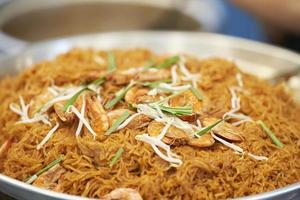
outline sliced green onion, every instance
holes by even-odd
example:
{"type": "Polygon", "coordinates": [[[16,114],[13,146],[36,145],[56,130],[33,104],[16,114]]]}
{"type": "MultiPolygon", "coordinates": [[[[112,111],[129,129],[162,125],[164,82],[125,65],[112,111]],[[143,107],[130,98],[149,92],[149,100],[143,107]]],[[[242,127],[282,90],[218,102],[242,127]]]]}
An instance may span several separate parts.
{"type": "Polygon", "coordinates": [[[153,67],[159,69],[167,68],[178,62],[180,59],[180,57],[178,56],[174,56],[172,57],[171,57],[167,59],[162,63],[156,66],[153,67]]]}
{"type": "Polygon", "coordinates": [[[130,82],[127,86],[118,91],[113,99],[105,104],[105,109],[110,109],[114,107],[125,95],[130,88],[136,83],[134,82],[130,82]]]}
{"type": "Polygon", "coordinates": [[[108,55],[108,69],[109,73],[113,72],[116,68],[116,62],[114,54],[111,52],[109,52],[108,55]]]}
{"type": "Polygon", "coordinates": [[[165,79],[163,80],[156,81],[150,82],[146,82],[142,84],[142,85],[146,87],[155,88],[159,86],[159,84],[164,83],[169,83],[173,81],[170,79],[165,79]]]}
{"type": "Polygon", "coordinates": [[[105,77],[101,77],[101,78],[94,80],[93,82],[86,86],[88,89],[96,93],[97,93],[97,89],[100,85],[104,83],[106,79],[105,77]]]}
{"type": "Polygon", "coordinates": [[[192,115],[193,111],[192,112],[192,107],[188,106],[182,107],[173,107],[161,105],[159,105],[159,108],[163,111],[177,116],[192,115]]]}
{"type": "Polygon", "coordinates": [[[64,106],[63,111],[66,112],[71,105],[73,105],[82,92],[86,91],[84,90],[89,90],[88,87],[84,87],[71,97],[64,106]]]}
{"type": "Polygon", "coordinates": [[[63,155],[59,155],[61,156],[57,159],[48,164],[48,165],[36,173],[32,176],[31,176],[24,180],[24,182],[28,183],[29,184],[30,184],[40,175],[47,171],[53,167],[57,164],[64,160],[64,156],[63,155]]]}
{"type": "Polygon", "coordinates": [[[106,78],[105,77],[101,77],[101,78],[95,80],[90,84],[94,85],[99,86],[105,82],[106,78]]]}
{"type": "Polygon", "coordinates": [[[150,59],[144,66],[142,72],[147,71],[149,69],[154,67],[155,63],[156,62],[152,59],[150,59]]]}
{"type": "Polygon", "coordinates": [[[194,87],[195,86],[191,86],[191,90],[194,95],[198,98],[198,100],[202,101],[203,99],[203,97],[199,89],[194,87]]]}
{"type": "Polygon", "coordinates": [[[112,159],[109,165],[110,168],[113,167],[113,166],[117,161],[120,157],[124,151],[124,149],[122,146],[116,153],[114,157],[112,159]]]}
{"type": "Polygon", "coordinates": [[[37,111],[34,112],[37,113],[42,112],[40,111],[44,108],[45,104],[44,104],[42,105],[41,105],[37,111]]]}
{"type": "Polygon", "coordinates": [[[160,104],[169,100],[170,99],[180,95],[186,91],[187,90],[181,90],[183,91],[176,92],[171,95],[164,98],[156,102],[158,104],[160,104]]]}
{"type": "Polygon", "coordinates": [[[213,124],[209,125],[210,126],[205,127],[197,132],[195,134],[199,137],[209,132],[219,124],[225,120],[223,119],[222,119],[218,121],[213,124]]]}
{"type": "Polygon", "coordinates": [[[263,121],[259,120],[255,122],[257,123],[257,124],[261,126],[261,127],[264,131],[271,139],[274,143],[276,145],[281,148],[283,147],[283,145],[273,132],[271,131],[263,121]]]}
{"type": "Polygon", "coordinates": [[[116,131],[117,128],[128,118],[130,114],[128,110],[126,110],[112,125],[106,132],[105,135],[109,135],[115,131],[116,131]]]}
{"type": "Polygon", "coordinates": [[[129,110],[130,109],[136,110],[137,108],[137,104],[133,103],[129,103],[128,106],[129,110]]]}
{"type": "Polygon", "coordinates": [[[174,56],[172,57],[171,57],[165,60],[161,63],[157,65],[154,65],[145,67],[145,70],[152,68],[161,69],[167,68],[178,62],[180,59],[180,57],[178,56],[174,56]]]}
{"type": "Polygon", "coordinates": [[[96,89],[93,87],[96,87],[100,86],[103,82],[104,83],[106,79],[104,78],[106,77],[102,77],[98,79],[97,79],[90,84],[86,86],[73,95],[67,102],[64,106],[63,111],[66,112],[71,105],[73,105],[82,92],[83,92],[87,90],[93,91],[96,89]]]}
{"type": "Polygon", "coordinates": [[[123,94],[125,90],[125,87],[121,89],[115,93],[115,96],[119,96],[123,94]]]}
{"type": "Polygon", "coordinates": [[[148,69],[154,66],[155,64],[155,60],[154,62],[153,58],[152,58],[148,60],[144,67],[144,71],[146,69],[148,69]]]}

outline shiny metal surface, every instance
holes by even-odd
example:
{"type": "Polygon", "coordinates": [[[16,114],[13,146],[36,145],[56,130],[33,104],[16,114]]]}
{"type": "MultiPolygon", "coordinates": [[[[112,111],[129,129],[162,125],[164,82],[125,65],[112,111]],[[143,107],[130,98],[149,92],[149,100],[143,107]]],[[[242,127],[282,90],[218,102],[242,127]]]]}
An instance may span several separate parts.
{"type": "Polygon", "coordinates": [[[186,4],[194,0],[153,0],[149,1],[131,0],[70,0],[50,1],[30,0],[22,1],[10,0],[0,7],[0,54],[9,53],[16,53],[25,43],[38,41],[52,38],[91,33],[128,30],[199,30],[203,28],[203,30],[211,30],[216,24],[211,24],[212,19],[208,20],[204,17],[209,11],[211,18],[216,19],[219,12],[213,9],[212,4],[207,2],[196,6],[202,11],[196,15],[186,9],[186,4]]]}
{"type": "MultiPolygon", "coordinates": [[[[54,58],[58,54],[68,51],[70,48],[77,47],[101,49],[120,48],[132,48],[139,47],[148,48],[158,53],[187,53],[199,57],[219,56],[228,58],[233,60],[245,71],[259,76],[263,78],[270,79],[274,76],[294,70],[300,65],[300,58],[299,54],[273,46],[231,37],[213,34],[185,32],[116,32],[114,33],[106,33],[73,37],[50,41],[29,45],[19,53],[13,56],[7,56],[0,58],[0,76],[11,74],[15,74],[25,67],[42,60],[54,58]]],[[[8,194],[18,199],[24,199],[28,200],[35,199],[84,199],[82,198],[58,193],[34,187],[0,174],[0,191],[8,194]]],[[[300,198],[300,182],[295,184],[270,192],[242,198],[240,200],[277,200],[286,199],[295,200],[300,198]]]]}
{"type": "Polygon", "coordinates": [[[12,1],[4,6],[0,12],[0,29],[4,34],[26,41],[38,41],[56,37],[60,37],[86,33],[92,33],[106,31],[135,30],[171,30],[200,30],[200,23],[193,17],[184,13],[183,9],[188,0],[154,0],[150,1],[130,0],[69,0],[51,1],[27,0],[25,1],[12,1]]]}

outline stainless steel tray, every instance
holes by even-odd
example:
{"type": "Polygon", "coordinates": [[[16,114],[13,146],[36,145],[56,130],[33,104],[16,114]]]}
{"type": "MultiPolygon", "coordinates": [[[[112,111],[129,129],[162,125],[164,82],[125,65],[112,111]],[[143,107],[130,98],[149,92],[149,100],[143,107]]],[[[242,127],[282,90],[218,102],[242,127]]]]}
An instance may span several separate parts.
{"type": "MultiPolygon", "coordinates": [[[[294,70],[300,66],[300,55],[290,51],[269,45],[231,37],[214,34],[189,32],[114,32],[80,36],[60,39],[38,43],[24,46],[16,55],[8,55],[0,57],[0,77],[9,74],[15,74],[25,67],[42,60],[51,59],[58,54],[68,51],[71,47],[86,47],[98,49],[123,48],[130,48],[141,47],[148,48],[158,53],[187,53],[199,57],[218,56],[228,58],[234,61],[245,71],[266,79],[270,79],[282,73],[286,73],[294,70]]],[[[32,199],[87,199],[74,196],[68,195],[42,189],[32,186],[0,174],[0,191],[19,199],[31,200],[32,199]]],[[[242,200],[256,200],[269,199],[267,200],[296,199],[300,199],[300,182],[295,184],[269,192],[242,198],[242,200]]]]}

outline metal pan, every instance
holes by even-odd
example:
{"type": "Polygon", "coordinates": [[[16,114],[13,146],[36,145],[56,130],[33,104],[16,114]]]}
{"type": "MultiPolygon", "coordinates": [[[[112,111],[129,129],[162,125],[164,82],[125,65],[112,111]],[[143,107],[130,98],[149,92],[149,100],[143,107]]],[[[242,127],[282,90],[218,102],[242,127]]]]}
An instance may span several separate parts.
{"type": "MultiPolygon", "coordinates": [[[[99,49],[122,48],[132,48],[139,47],[148,48],[157,53],[187,53],[198,57],[219,56],[228,58],[233,60],[245,71],[266,79],[271,79],[283,73],[288,73],[297,69],[300,65],[300,55],[291,51],[268,45],[241,39],[214,34],[189,32],[114,32],[80,36],[49,41],[33,44],[25,44],[25,48],[15,55],[3,56],[0,60],[0,77],[2,76],[15,74],[24,68],[42,60],[54,58],[58,54],[63,53],[74,47],[92,48],[99,49]]],[[[0,191],[10,195],[15,198],[28,200],[35,199],[87,199],[79,197],[63,194],[38,188],[0,174],[0,191]]],[[[299,199],[300,193],[300,182],[273,191],[247,197],[239,198],[242,200],[260,200],[264,199],[268,200],[295,199],[299,199]]]]}

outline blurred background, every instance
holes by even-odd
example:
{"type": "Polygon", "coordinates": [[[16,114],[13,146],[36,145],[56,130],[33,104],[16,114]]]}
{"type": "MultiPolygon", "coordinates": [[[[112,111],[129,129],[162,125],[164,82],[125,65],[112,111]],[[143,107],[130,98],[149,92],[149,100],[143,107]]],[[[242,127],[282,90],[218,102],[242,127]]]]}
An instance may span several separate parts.
{"type": "Polygon", "coordinates": [[[274,44],[289,48],[295,51],[300,51],[300,0],[184,0],[0,0],[0,46],[11,45],[7,40],[16,39],[28,42],[44,40],[46,39],[88,33],[128,30],[178,30],[212,32],[241,37],[274,44]]]}

